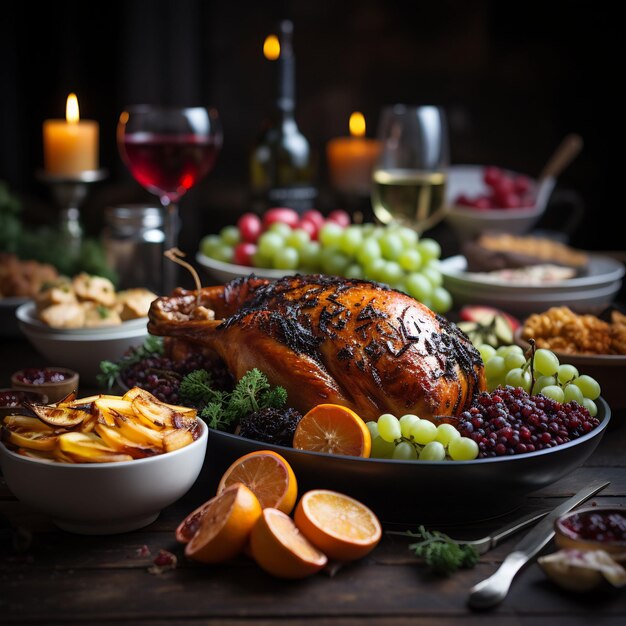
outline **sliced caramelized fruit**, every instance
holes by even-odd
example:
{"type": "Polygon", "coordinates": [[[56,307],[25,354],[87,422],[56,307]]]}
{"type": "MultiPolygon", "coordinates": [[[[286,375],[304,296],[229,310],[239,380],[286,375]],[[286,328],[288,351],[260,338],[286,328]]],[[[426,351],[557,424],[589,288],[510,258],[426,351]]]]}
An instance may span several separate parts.
{"type": "Polygon", "coordinates": [[[134,458],[128,454],[122,454],[104,443],[102,439],[93,433],[67,432],[58,436],[58,443],[60,450],[77,462],[99,463],[100,462],[117,462],[130,461],[134,458]]]}
{"type": "Polygon", "coordinates": [[[165,450],[169,452],[186,446],[193,442],[194,439],[191,431],[184,429],[172,429],[165,434],[163,438],[163,445],[165,450]]]}
{"type": "Polygon", "coordinates": [[[69,408],[58,408],[53,406],[34,404],[28,403],[26,406],[42,421],[50,425],[58,427],[71,428],[77,426],[90,417],[90,413],[81,409],[69,408]]]}
{"type": "Polygon", "coordinates": [[[113,428],[102,424],[96,424],[95,429],[96,433],[101,437],[104,442],[114,450],[121,453],[129,455],[134,458],[145,458],[150,456],[154,456],[161,453],[162,449],[132,441],[121,434],[117,428],[113,428]]]}

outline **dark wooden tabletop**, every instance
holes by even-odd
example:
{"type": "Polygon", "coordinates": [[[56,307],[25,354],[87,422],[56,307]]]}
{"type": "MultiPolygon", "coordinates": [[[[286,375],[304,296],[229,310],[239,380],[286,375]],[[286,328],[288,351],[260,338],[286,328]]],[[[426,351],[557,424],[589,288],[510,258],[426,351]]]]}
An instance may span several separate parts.
{"type": "MultiPolygon", "coordinates": [[[[494,624],[500,625],[626,624],[626,589],[584,594],[563,591],[549,580],[535,561],[520,571],[506,600],[488,612],[475,612],[467,606],[468,589],[494,572],[520,536],[514,537],[482,556],[476,568],[459,571],[446,578],[435,575],[409,552],[407,538],[385,534],[379,545],[366,558],[333,572],[327,571],[299,581],[283,581],[266,574],[249,558],[241,556],[226,564],[206,566],[186,560],[174,537],[174,529],[184,516],[210,497],[204,470],[195,485],[181,500],[164,510],[154,524],[134,532],[105,536],[78,535],[60,531],[45,516],[17,502],[0,476],[0,624],[150,625],[249,624],[319,624],[343,626],[362,624],[409,625],[494,624]],[[178,556],[177,568],[157,573],[151,570],[152,561],[162,548],[178,556]]],[[[463,527],[464,538],[479,537],[528,510],[552,508],[595,479],[609,480],[611,484],[590,502],[626,506],[626,414],[614,411],[608,428],[599,445],[585,464],[558,482],[531,494],[513,514],[463,527]]],[[[23,339],[0,337],[0,387],[9,386],[9,373],[21,367],[47,364],[23,339]]],[[[556,550],[552,541],[543,553],[556,550]]]]}

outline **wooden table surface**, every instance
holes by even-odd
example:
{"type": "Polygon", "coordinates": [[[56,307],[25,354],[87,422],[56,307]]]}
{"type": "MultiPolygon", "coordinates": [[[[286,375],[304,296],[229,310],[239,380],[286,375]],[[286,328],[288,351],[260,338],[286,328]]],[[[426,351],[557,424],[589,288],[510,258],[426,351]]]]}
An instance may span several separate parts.
{"type": "MultiPolygon", "coordinates": [[[[508,597],[497,608],[477,613],[466,606],[469,588],[492,573],[522,535],[510,539],[481,557],[479,565],[444,578],[434,575],[408,551],[408,539],[385,534],[379,546],[364,559],[331,573],[327,571],[297,582],[274,579],[244,555],[223,565],[205,566],[186,560],[173,532],[180,519],[210,497],[204,471],[194,486],[181,500],[164,510],[156,522],[139,531],[107,536],[74,535],[57,529],[46,517],[17,502],[0,476],[0,624],[150,625],[251,624],[318,624],[342,626],[383,624],[392,626],[493,624],[498,625],[626,624],[626,589],[586,594],[566,593],[548,579],[535,561],[518,573],[508,597]],[[178,556],[177,568],[157,574],[150,571],[152,560],[162,548],[178,556]]],[[[611,423],[597,449],[585,464],[558,482],[530,495],[517,511],[501,518],[472,524],[462,530],[465,538],[481,536],[527,510],[552,508],[595,479],[610,480],[610,485],[590,502],[626,506],[626,414],[613,412],[611,423]]],[[[9,373],[22,367],[47,364],[23,339],[0,337],[0,387],[9,386],[9,373]]],[[[543,553],[556,550],[552,541],[543,553]]]]}

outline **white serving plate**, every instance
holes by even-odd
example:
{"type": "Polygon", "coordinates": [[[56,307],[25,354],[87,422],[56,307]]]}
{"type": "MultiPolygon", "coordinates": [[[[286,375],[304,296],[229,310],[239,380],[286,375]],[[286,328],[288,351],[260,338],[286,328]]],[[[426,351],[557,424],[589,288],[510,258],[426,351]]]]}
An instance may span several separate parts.
{"type": "Polygon", "coordinates": [[[252,274],[260,278],[266,278],[272,280],[280,278],[287,275],[293,275],[299,272],[296,270],[279,270],[267,268],[258,268],[222,262],[198,252],[196,256],[196,261],[207,270],[214,280],[220,283],[224,283],[234,279],[252,274]]]}

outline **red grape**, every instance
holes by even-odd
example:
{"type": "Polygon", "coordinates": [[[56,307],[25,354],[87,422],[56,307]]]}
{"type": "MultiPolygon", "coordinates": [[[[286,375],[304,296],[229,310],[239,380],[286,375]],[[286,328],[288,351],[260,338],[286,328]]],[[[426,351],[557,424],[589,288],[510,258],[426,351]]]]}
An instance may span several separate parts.
{"type": "Polygon", "coordinates": [[[262,220],[263,227],[266,229],[274,223],[279,222],[287,224],[292,228],[296,228],[300,220],[300,217],[296,210],[284,207],[275,207],[267,210],[264,214],[262,220]]]}
{"type": "Polygon", "coordinates": [[[312,219],[308,218],[304,218],[299,221],[298,227],[306,231],[309,235],[311,240],[317,240],[319,232],[319,227],[312,219]]]}
{"type": "Polygon", "coordinates": [[[527,194],[530,191],[531,183],[529,178],[523,175],[519,175],[514,178],[514,188],[517,193],[521,195],[527,194]]]}
{"type": "Polygon", "coordinates": [[[318,230],[324,223],[325,219],[323,215],[319,210],[315,209],[310,209],[305,211],[304,211],[301,217],[301,221],[306,220],[313,222],[317,227],[318,230]]]}
{"type": "Polygon", "coordinates": [[[251,212],[247,212],[240,216],[237,222],[237,226],[239,230],[242,242],[256,243],[257,240],[262,230],[262,223],[259,216],[251,212]]]}
{"type": "Polygon", "coordinates": [[[250,242],[240,242],[235,247],[233,253],[233,260],[235,264],[246,266],[253,266],[252,258],[257,250],[257,244],[250,242]]]}
{"type": "Polygon", "coordinates": [[[498,183],[501,179],[503,175],[503,171],[499,168],[494,166],[488,166],[484,168],[483,177],[484,183],[491,187],[492,187],[498,183]]]}
{"type": "Polygon", "coordinates": [[[327,221],[331,221],[336,223],[344,227],[348,227],[351,223],[351,219],[350,215],[347,211],[340,209],[335,209],[329,213],[327,217],[327,221]]]}

